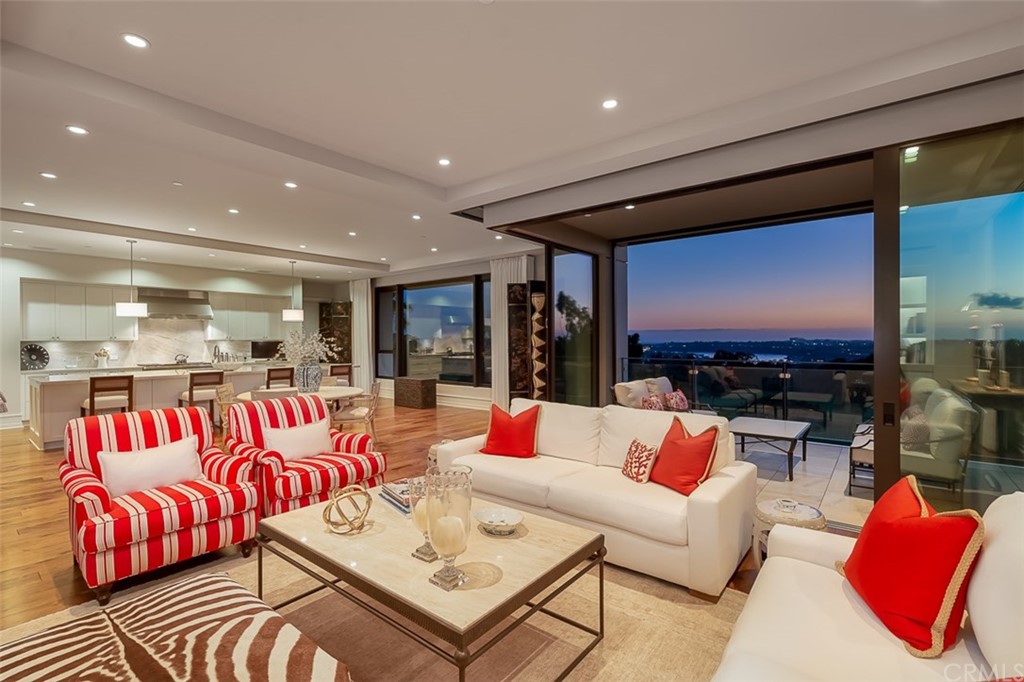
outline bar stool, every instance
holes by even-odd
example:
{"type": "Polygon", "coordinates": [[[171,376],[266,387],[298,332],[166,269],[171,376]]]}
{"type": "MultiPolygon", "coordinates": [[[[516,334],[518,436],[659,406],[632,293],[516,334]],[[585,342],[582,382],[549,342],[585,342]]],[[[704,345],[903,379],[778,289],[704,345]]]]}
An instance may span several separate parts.
{"type": "Polygon", "coordinates": [[[203,372],[194,372],[189,374],[189,388],[180,394],[178,401],[178,407],[193,406],[197,403],[208,403],[211,416],[215,414],[214,410],[217,399],[217,391],[216,387],[224,383],[224,371],[207,371],[203,372]]]}
{"type": "Polygon", "coordinates": [[[115,376],[91,376],[89,383],[89,397],[82,402],[80,410],[80,416],[91,416],[102,410],[110,410],[115,409],[121,412],[129,412],[134,411],[134,375],[117,375],[115,376]],[[98,395],[113,393],[117,395],[98,395]]]}
{"type": "MultiPolygon", "coordinates": [[[[343,385],[351,386],[351,380],[352,364],[337,364],[329,366],[329,376],[343,378],[347,382],[343,385]]],[[[339,380],[338,385],[342,385],[339,380]]]]}
{"type": "Polygon", "coordinates": [[[288,387],[294,387],[294,367],[281,367],[279,368],[268,368],[265,388],[268,389],[272,387],[272,383],[276,381],[286,381],[288,387]]]}

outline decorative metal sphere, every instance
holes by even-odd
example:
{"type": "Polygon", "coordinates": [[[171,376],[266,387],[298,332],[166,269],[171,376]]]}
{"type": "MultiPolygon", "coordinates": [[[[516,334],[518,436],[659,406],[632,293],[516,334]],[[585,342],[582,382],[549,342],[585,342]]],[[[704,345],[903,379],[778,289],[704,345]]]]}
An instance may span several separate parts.
{"type": "Polygon", "coordinates": [[[323,511],[323,520],[331,532],[342,535],[358,533],[366,527],[366,520],[373,501],[371,496],[363,485],[355,484],[343,488],[331,490],[330,499],[323,511]],[[335,513],[339,520],[334,520],[335,513]]]}

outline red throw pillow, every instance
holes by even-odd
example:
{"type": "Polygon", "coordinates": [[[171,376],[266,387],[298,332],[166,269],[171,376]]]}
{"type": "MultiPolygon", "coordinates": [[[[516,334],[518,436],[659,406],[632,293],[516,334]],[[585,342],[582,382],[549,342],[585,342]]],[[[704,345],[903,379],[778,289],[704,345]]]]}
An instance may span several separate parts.
{"type": "Polygon", "coordinates": [[[836,567],[886,627],[903,642],[912,655],[923,658],[937,657],[954,643],[963,618],[968,580],[983,541],[984,527],[980,516],[971,509],[938,513],[925,501],[918,488],[916,478],[912,475],[900,480],[876,502],[866,521],[849,558],[844,562],[837,562],[836,567]]]}
{"type": "Polygon", "coordinates": [[[540,408],[537,404],[513,417],[496,405],[492,404],[489,427],[485,444],[480,453],[525,458],[536,457],[537,430],[540,408]]]}
{"type": "Polygon", "coordinates": [[[691,436],[678,419],[673,419],[673,423],[666,434],[658,452],[649,480],[670,488],[687,496],[709,477],[715,458],[719,433],[718,427],[714,426],[696,436],[691,436]]]}

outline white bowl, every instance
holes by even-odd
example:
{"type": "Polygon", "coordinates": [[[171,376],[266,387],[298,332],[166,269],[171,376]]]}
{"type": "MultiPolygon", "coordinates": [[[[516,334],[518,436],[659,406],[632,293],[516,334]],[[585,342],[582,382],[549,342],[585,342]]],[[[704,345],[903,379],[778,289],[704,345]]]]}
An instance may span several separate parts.
{"type": "Polygon", "coordinates": [[[523,519],[523,514],[515,510],[504,508],[486,508],[475,512],[474,517],[482,526],[485,532],[494,535],[510,535],[516,532],[516,528],[523,519]]]}

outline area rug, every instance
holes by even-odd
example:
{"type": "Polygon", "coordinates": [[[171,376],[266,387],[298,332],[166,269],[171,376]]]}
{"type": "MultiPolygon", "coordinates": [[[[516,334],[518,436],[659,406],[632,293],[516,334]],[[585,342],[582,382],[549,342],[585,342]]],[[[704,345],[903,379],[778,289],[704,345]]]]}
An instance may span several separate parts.
{"type": "MultiPolygon", "coordinates": [[[[676,585],[607,565],[605,588],[606,637],[568,677],[572,680],[709,680],[714,672],[747,596],[730,588],[715,602],[701,600],[676,585]]],[[[353,680],[451,680],[456,669],[379,619],[330,591],[320,591],[281,608],[279,612],[328,652],[349,666],[353,680]]],[[[589,636],[553,618],[538,613],[468,668],[468,680],[552,680],[589,642],[589,636]]],[[[273,606],[307,591],[318,583],[267,552],[264,557],[264,600],[273,606]]],[[[257,580],[256,556],[244,559],[236,555],[114,594],[116,602],[194,573],[223,571],[255,593],[257,580]]],[[[584,623],[597,625],[597,577],[588,575],[550,603],[550,608],[584,623]]],[[[97,610],[95,602],[58,612],[0,632],[0,643],[16,639],[97,610]]]]}

